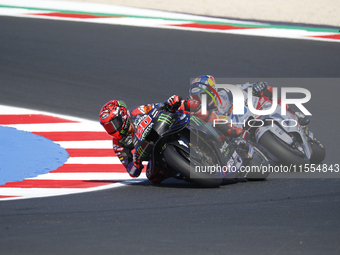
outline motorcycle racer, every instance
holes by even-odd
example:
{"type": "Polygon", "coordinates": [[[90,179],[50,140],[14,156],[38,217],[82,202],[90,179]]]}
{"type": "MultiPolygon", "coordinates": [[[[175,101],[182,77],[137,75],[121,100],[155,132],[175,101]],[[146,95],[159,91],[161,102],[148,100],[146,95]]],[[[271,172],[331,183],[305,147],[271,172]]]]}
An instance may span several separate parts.
{"type": "MultiPolygon", "coordinates": [[[[199,117],[203,120],[207,122],[211,121],[215,119],[223,118],[227,118],[231,114],[233,107],[233,95],[229,90],[225,89],[215,89],[215,80],[213,76],[209,75],[204,75],[196,78],[192,80],[189,91],[189,100],[196,100],[197,102],[201,102],[201,97],[203,94],[207,94],[210,96],[207,102],[207,114],[203,115],[200,111],[195,112],[194,114],[199,117]],[[217,100],[217,93],[221,100],[217,100]]],[[[273,94],[273,89],[264,81],[259,81],[254,83],[238,84],[234,85],[241,89],[246,96],[247,92],[247,88],[251,86],[253,90],[253,96],[260,97],[266,97],[272,100],[273,94]]],[[[244,139],[247,136],[243,129],[228,124],[226,125],[218,125],[215,127],[225,134],[228,134],[234,137],[237,137],[243,134],[244,139]]],[[[302,116],[301,122],[308,124],[309,119],[304,116],[302,116]]],[[[287,106],[287,110],[301,117],[301,114],[296,113],[287,106]]],[[[281,105],[281,101],[278,96],[278,104],[281,105]]]]}
{"type": "Polygon", "coordinates": [[[164,107],[171,111],[177,110],[180,105],[172,96],[164,103],[159,103],[144,105],[138,107],[130,112],[127,107],[124,101],[120,100],[111,100],[104,105],[100,111],[99,118],[101,124],[108,134],[112,136],[113,148],[114,152],[124,166],[131,177],[138,177],[144,167],[141,161],[149,161],[146,172],[146,177],[154,183],[158,183],[167,178],[170,177],[162,166],[153,166],[154,171],[152,172],[152,163],[149,159],[152,148],[149,144],[141,139],[145,130],[148,115],[155,109],[160,109],[164,107]]]}

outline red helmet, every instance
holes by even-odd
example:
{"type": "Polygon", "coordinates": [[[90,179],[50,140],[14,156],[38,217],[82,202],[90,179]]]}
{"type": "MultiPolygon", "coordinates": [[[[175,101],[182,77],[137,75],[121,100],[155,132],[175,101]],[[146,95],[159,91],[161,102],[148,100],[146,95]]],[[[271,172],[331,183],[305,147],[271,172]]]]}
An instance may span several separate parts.
{"type": "Polygon", "coordinates": [[[128,134],[129,127],[131,122],[130,114],[124,101],[118,100],[111,100],[104,105],[99,114],[100,123],[105,129],[107,133],[116,138],[119,139],[128,134]]]}

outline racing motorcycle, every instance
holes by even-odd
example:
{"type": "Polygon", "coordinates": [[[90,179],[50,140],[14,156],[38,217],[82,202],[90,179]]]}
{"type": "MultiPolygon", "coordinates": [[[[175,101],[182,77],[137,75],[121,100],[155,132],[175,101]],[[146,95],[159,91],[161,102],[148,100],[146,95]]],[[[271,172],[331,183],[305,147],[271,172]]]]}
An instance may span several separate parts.
{"type": "Polygon", "coordinates": [[[211,125],[204,122],[195,116],[183,114],[179,112],[171,112],[166,109],[155,109],[150,113],[140,118],[136,124],[137,129],[135,136],[139,142],[146,141],[151,153],[151,161],[149,154],[141,160],[150,162],[151,172],[157,171],[155,166],[163,166],[168,175],[177,179],[193,182],[204,187],[219,187],[224,179],[247,178],[250,180],[263,180],[267,178],[270,173],[258,171],[245,171],[251,167],[259,167],[268,164],[273,164],[259,149],[241,138],[234,139],[223,143],[219,141],[220,135],[211,125]]]}
{"type": "MultiPolygon", "coordinates": [[[[246,130],[244,137],[263,146],[276,164],[280,163],[285,165],[292,164],[292,165],[317,164],[321,163],[325,157],[325,148],[321,143],[309,129],[308,125],[310,121],[303,113],[287,110],[285,115],[281,115],[281,105],[278,104],[275,112],[270,115],[254,115],[245,106],[245,115],[235,115],[231,114],[227,119],[229,123],[234,123],[238,126],[246,130]]],[[[252,104],[258,110],[266,110],[272,108],[272,101],[266,97],[253,97],[252,104]]],[[[247,98],[245,102],[247,106],[247,98]]]]}

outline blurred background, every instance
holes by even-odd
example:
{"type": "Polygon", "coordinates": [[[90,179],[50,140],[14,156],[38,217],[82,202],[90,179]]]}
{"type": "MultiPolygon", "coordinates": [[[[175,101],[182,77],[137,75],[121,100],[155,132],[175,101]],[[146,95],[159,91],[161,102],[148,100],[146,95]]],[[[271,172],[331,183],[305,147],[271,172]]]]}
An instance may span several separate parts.
{"type": "Polygon", "coordinates": [[[340,7],[340,0],[326,0],[322,1],[314,0],[232,0],[174,0],[170,1],[166,0],[74,0],[72,1],[101,3],[125,6],[151,9],[168,11],[201,15],[234,18],[268,21],[300,23],[335,26],[340,27],[340,17],[339,13],[340,7]]]}

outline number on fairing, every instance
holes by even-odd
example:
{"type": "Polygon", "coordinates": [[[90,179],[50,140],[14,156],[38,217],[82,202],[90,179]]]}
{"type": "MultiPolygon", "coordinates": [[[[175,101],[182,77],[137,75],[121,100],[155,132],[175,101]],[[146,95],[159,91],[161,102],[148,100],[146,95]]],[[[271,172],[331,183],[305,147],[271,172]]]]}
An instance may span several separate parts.
{"type": "Polygon", "coordinates": [[[150,116],[148,116],[143,120],[142,120],[137,129],[136,134],[137,138],[140,139],[141,139],[141,137],[146,127],[150,124],[152,120],[150,116]]]}

